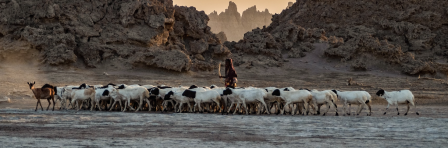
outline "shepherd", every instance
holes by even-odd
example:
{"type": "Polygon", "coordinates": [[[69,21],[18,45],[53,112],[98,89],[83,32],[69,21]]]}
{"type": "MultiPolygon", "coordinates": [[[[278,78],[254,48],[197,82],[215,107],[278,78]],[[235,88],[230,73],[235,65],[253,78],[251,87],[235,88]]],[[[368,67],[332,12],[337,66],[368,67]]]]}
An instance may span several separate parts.
{"type": "Polygon", "coordinates": [[[221,78],[225,78],[225,86],[228,87],[236,87],[237,85],[236,86],[237,80],[237,75],[233,65],[233,60],[231,59],[226,59],[225,62],[225,76],[218,76],[221,78]]]}

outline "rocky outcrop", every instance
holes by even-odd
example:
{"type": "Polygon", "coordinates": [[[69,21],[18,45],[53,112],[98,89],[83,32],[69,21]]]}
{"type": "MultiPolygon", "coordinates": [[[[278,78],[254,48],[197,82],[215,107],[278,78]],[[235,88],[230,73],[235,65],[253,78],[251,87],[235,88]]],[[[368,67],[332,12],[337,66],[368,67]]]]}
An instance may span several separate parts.
{"type": "Polygon", "coordinates": [[[114,64],[122,64],[126,69],[140,63],[148,65],[178,71],[184,71],[194,67],[194,61],[199,58],[203,61],[214,64],[214,60],[224,57],[229,54],[228,49],[222,47],[222,42],[212,33],[207,25],[209,20],[207,14],[198,11],[193,7],[174,7],[172,0],[154,0],[128,1],[123,0],[109,1],[95,0],[91,1],[51,0],[37,0],[33,1],[19,0],[2,0],[0,4],[0,42],[9,45],[0,47],[0,54],[6,53],[11,54],[15,46],[22,51],[13,51],[19,53],[35,50],[40,52],[45,63],[53,65],[68,64],[83,62],[89,67],[110,66],[106,63],[120,61],[114,64]],[[223,50],[212,50],[217,47],[223,50]]]}
{"type": "MultiPolygon", "coordinates": [[[[446,9],[448,2],[444,1],[404,1],[400,0],[384,1],[379,0],[366,2],[360,1],[336,1],[324,0],[325,6],[313,1],[298,1],[292,8],[273,18],[273,25],[280,25],[284,22],[290,20],[294,20],[294,23],[306,27],[318,27],[326,30],[328,35],[340,37],[344,39],[344,44],[327,50],[325,54],[340,58],[344,61],[356,63],[362,56],[367,56],[396,68],[407,74],[436,73],[437,69],[441,63],[435,64],[442,59],[444,64],[446,57],[439,56],[440,51],[447,51],[448,45],[446,33],[448,29],[448,22],[446,9]],[[296,14],[293,18],[290,14],[296,14]]],[[[366,67],[373,66],[366,63],[366,67]]]]}
{"type": "Polygon", "coordinates": [[[273,29],[263,28],[264,29],[257,28],[245,34],[243,39],[238,42],[228,43],[224,44],[232,50],[232,57],[236,61],[240,61],[243,65],[248,62],[257,61],[261,65],[274,66],[281,66],[284,61],[282,54],[283,50],[288,52],[288,57],[295,58],[304,57],[306,52],[308,52],[314,49],[313,43],[327,43],[328,40],[323,29],[311,28],[304,28],[289,21],[277,26],[273,29]],[[257,58],[252,59],[253,55],[257,58]]]}
{"type": "Polygon", "coordinates": [[[294,2],[288,2],[288,5],[286,9],[288,9],[293,6],[294,2]]]}
{"type": "MultiPolygon", "coordinates": [[[[306,55],[306,51],[311,50],[309,44],[317,42],[324,42],[330,44],[329,48],[325,50],[325,54],[330,58],[340,59],[340,61],[352,65],[353,69],[357,70],[378,69],[380,65],[399,70],[406,74],[419,74],[428,73],[435,74],[439,72],[446,76],[448,49],[448,20],[447,1],[407,1],[399,0],[383,1],[379,0],[367,1],[345,0],[326,0],[314,1],[305,0],[297,2],[280,14],[273,16],[271,26],[255,30],[259,36],[254,36],[247,33],[247,37],[237,43],[231,44],[226,43],[233,50],[249,50],[237,47],[256,47],[258,51],[268,51],[265,53],[279,53],[287,50],[289,57],[301,57],[306,55]],[[277,44],[274,46],[247,46],[255,43],[277,44]]],[[[272,54],[268,57],[279,57],[279,54],[272,54]]]]}
{"type": "Polygon", "coordinates": [[[224,43],[224,42],[228,41],[227,38],[226,34],[224,32],[220,32],[217,34],[216,35],[220,40],[220,41],[224,43]]]}
{"type": "Polygon", "coordinates": [[[269,13],[269,10],[261,11],[261,12],[257,10],[256,6],[251,7],[244,11],[243,10],[242,16],[237,10],[237,5],[230,1],[228,7],[225,11],[218,14],[216,11],[213,12],[208,15],[210,19],[209,25],[211,28],[212,32],[216,33],[223,32],[227,35],[227,39],[230,41],[237,41],[243,38],[244,33],[250,31],[255,28],[269,25],[271,22],[272,14],[269,13]]]}

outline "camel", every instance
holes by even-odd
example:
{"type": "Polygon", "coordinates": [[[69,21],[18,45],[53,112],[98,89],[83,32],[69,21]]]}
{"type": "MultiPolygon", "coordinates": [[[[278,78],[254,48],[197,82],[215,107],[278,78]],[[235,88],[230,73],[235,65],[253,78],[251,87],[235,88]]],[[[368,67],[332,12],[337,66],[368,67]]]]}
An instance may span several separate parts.
{"type": "Polygon", "coordinates": [[[53,112],[54,110],[55,104],[54,97],[55,93],[54,88],[53,86],[49,84],[45,84],[42,88],[36,88],[34,87],[35,83],[35,80],[33,83],[27,82],[34,95],[37,100],[36,108],[35,111],[37,111],[37,110],[39,103],[43,112],[43,108],[42,105],[40,101],[40,99],[47,99],[47,100],[49,104],[47,108],[47,112],[51,104],[50,99],[53,101],[53,112]]]}

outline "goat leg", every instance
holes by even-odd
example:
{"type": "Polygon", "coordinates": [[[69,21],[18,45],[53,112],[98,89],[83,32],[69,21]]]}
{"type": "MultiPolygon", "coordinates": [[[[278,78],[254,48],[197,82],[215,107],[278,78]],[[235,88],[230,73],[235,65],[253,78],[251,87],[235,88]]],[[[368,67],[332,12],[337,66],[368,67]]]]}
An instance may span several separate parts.
{"type": "Polygon", "coordinates": [[[49,104],[50,105],[48,105],[46,110],[48,111],[48,110],[51,105],[50,98],[47,99],[47,100],[49,104]]]}
{"type": "Polygon", "coordinates": [[[35,111],[37,111],[37,108],[39,104],[40,100],[38,98],[37,100],[36,107],[35,111]]]}

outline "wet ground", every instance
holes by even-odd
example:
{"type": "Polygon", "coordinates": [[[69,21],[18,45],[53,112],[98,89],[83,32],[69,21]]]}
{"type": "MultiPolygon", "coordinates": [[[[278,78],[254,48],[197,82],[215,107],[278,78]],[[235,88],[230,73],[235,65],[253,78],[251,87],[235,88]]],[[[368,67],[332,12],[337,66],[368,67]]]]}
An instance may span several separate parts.
{"type": "Polygon", "coordinates": [[[448,114],[444,106],[420,106],[418,109],[421,115],[417,116],[411,109],[409,116],[403,116],[406,107],[400,107],[401,116],[397,116],[395,110],[390,112],[386,115],[382,115],[385,106],[373,105],[373,116],[365,116],[366,110],[359,116],[334,116],[333,110],[326,116],[256,115],[224,115],[209,113],[189,113],[127,112],[81,111],[77,112],[73,110],[63,111],[34,111],[34,109],[0,109],[0,139],[3,147],[47,147],[51,146],[62,147],[70,146],[79,147],[115,147],[132,146],[141,147],[145,146],[154,147],[275,147],[279,146],[290,147],[296,146],[303,147],[359,147],[363,146],[374,147],[445,147],[448,143],[448,114]]]}

